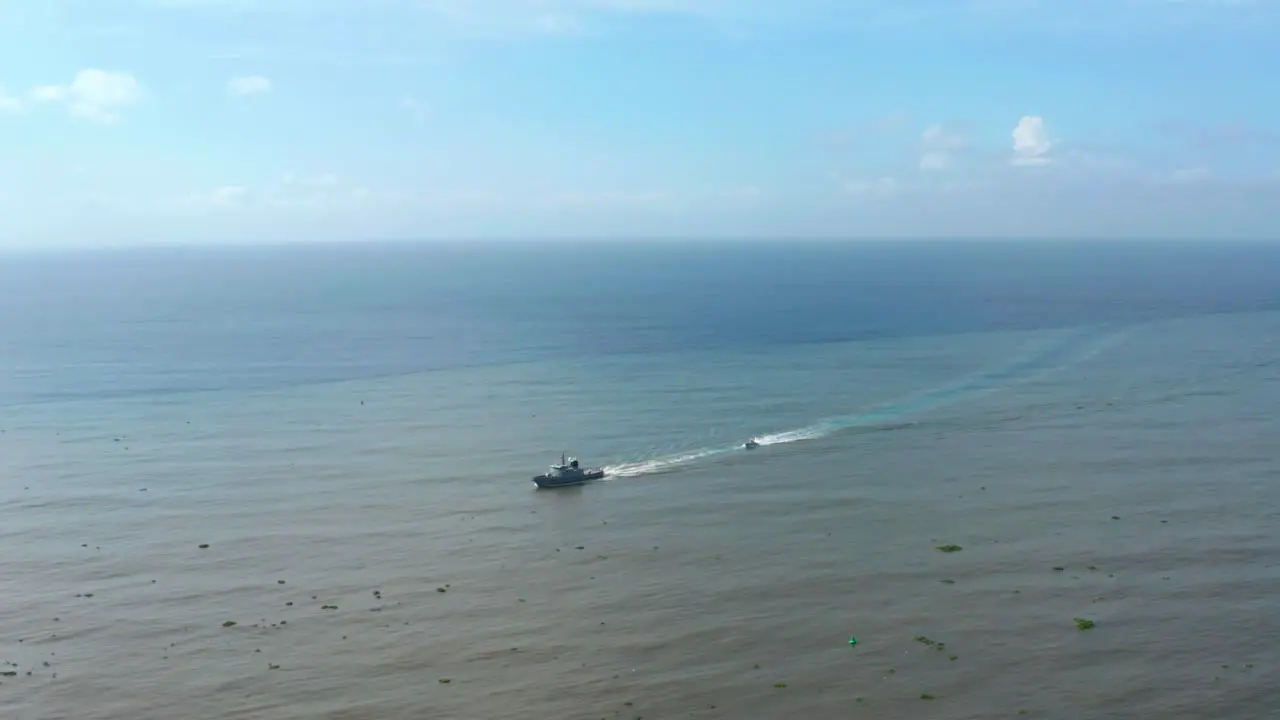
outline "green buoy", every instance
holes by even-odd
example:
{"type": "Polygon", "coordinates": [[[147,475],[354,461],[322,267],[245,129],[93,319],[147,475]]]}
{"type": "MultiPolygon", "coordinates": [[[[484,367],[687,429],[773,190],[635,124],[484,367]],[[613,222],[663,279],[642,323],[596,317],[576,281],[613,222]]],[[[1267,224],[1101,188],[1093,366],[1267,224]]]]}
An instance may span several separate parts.
{"type": "Polygon", "coordinates": [[[851,636],[849,640],[849,644],[852,645],[856,645],[857,642],[856,637],[851,636]]]}

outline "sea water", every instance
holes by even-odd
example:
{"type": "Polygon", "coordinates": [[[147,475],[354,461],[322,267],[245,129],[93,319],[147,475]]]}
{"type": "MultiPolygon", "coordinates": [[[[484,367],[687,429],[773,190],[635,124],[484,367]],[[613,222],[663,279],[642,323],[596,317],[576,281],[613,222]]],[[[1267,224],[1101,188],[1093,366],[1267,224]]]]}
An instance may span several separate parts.
{"type": "Polygon", "coordinates": [[[808,243],[766,242],[371,244],[149,249],[0,256],[0,664],[0,716],[7,718],[478,718],[1262,718],[1277,707],[1280,481],[1275,419],[1280,408],[1280,247],[1254,243],[1003,241],[808,243]],[[611,475],[585,487],[537,491],[529,480],[565,452],[611,475]]]}

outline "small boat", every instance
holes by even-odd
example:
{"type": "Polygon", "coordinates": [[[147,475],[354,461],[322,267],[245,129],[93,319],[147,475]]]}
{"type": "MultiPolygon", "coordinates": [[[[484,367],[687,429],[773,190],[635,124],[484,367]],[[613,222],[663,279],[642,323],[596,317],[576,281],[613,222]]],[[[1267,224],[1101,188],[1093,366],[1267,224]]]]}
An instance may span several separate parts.
{"type": "Polygon", "coordinates": [[[552,488],[579,485],[605,476],[605,471],[601,468],[581,468],[576,458],[567,458],[563,453],[559,464],[551,465],[547,473],[534,476],[531,480],[540,488],[552,488]]]}
{"type": "Polygon", "coordinates": [[[743,448],[748,450],[758,448],[759,444],[755,439],[751,439],[744,443],[743,448]]]}

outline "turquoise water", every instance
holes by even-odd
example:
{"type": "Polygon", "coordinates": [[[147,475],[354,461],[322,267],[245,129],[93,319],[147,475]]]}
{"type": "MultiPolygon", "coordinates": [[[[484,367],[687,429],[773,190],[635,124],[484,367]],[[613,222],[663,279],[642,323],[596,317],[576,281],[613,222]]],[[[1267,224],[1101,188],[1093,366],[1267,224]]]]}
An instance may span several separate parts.
{"type": "Polygon", "coordinates": [[[1280,586],[1280,499],[1273,419],[1280,408],[1280,252],[1265,245],[947,245],[658,245],[646,248],[387,246],[168,251],[0,258],[0,531],[6,551],[0,582],[0,659],[17,675],[0,677],[0,715],[9,718],[722,718],[824,717],[1259,718],[1274,708],[1280,627],[1270,610],[1280,586]],[[612,470],[609,479],[581,488],[537,492],[528,480],[564,451],[612,470]],[[735,448],[753,435],[764,445],[748,453],[735,448]]]}

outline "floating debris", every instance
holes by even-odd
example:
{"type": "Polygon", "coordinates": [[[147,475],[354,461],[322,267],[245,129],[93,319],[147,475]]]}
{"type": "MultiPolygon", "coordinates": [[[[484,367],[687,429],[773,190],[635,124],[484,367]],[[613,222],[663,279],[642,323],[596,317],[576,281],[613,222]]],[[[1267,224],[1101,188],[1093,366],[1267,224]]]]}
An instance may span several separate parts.
{"type": "Polygon", "coordinates": [[[937,546],[937,549],[943,552],[949,553],[953,552],[957,552],[963,549],[961,546],[953,544],[943,545],[937,546]]]}
{"type": "Polygon", "coordinates": [[[936,699],[933,695],[926,693],[922,693],[919,699],[929,701],[936,699]]]}
{"type": "Polygon", "coordinates": [[[947,643],[935,641],[924,636],[917,636],[915,640],[940,652],[944,650],[947,643]]]}
{"type": "Polygon", "coordinates": [[[1089,619],[1083,618],[1074,618],[1074,621],[1079,630],[1087,630],[1095,627],[1095,622],[1089,619]]]}
{"type": "Polygon", "coordinates": [[[773,686],[774,687],[779,689],[783,689],[787,687],[787,683],[783,682],[775,682],[773,686]]]}
{"type": "Polygon", "coordinates": [[[452,682],[451,678],[440,678],[439,681],[440,684],[449,684],[452,682]]]}
{"type": "Polygon", "coordinates": [[[227,628],[237,625],[236,621],[228,620],[222,623],[222,627],[227,628]]]}

